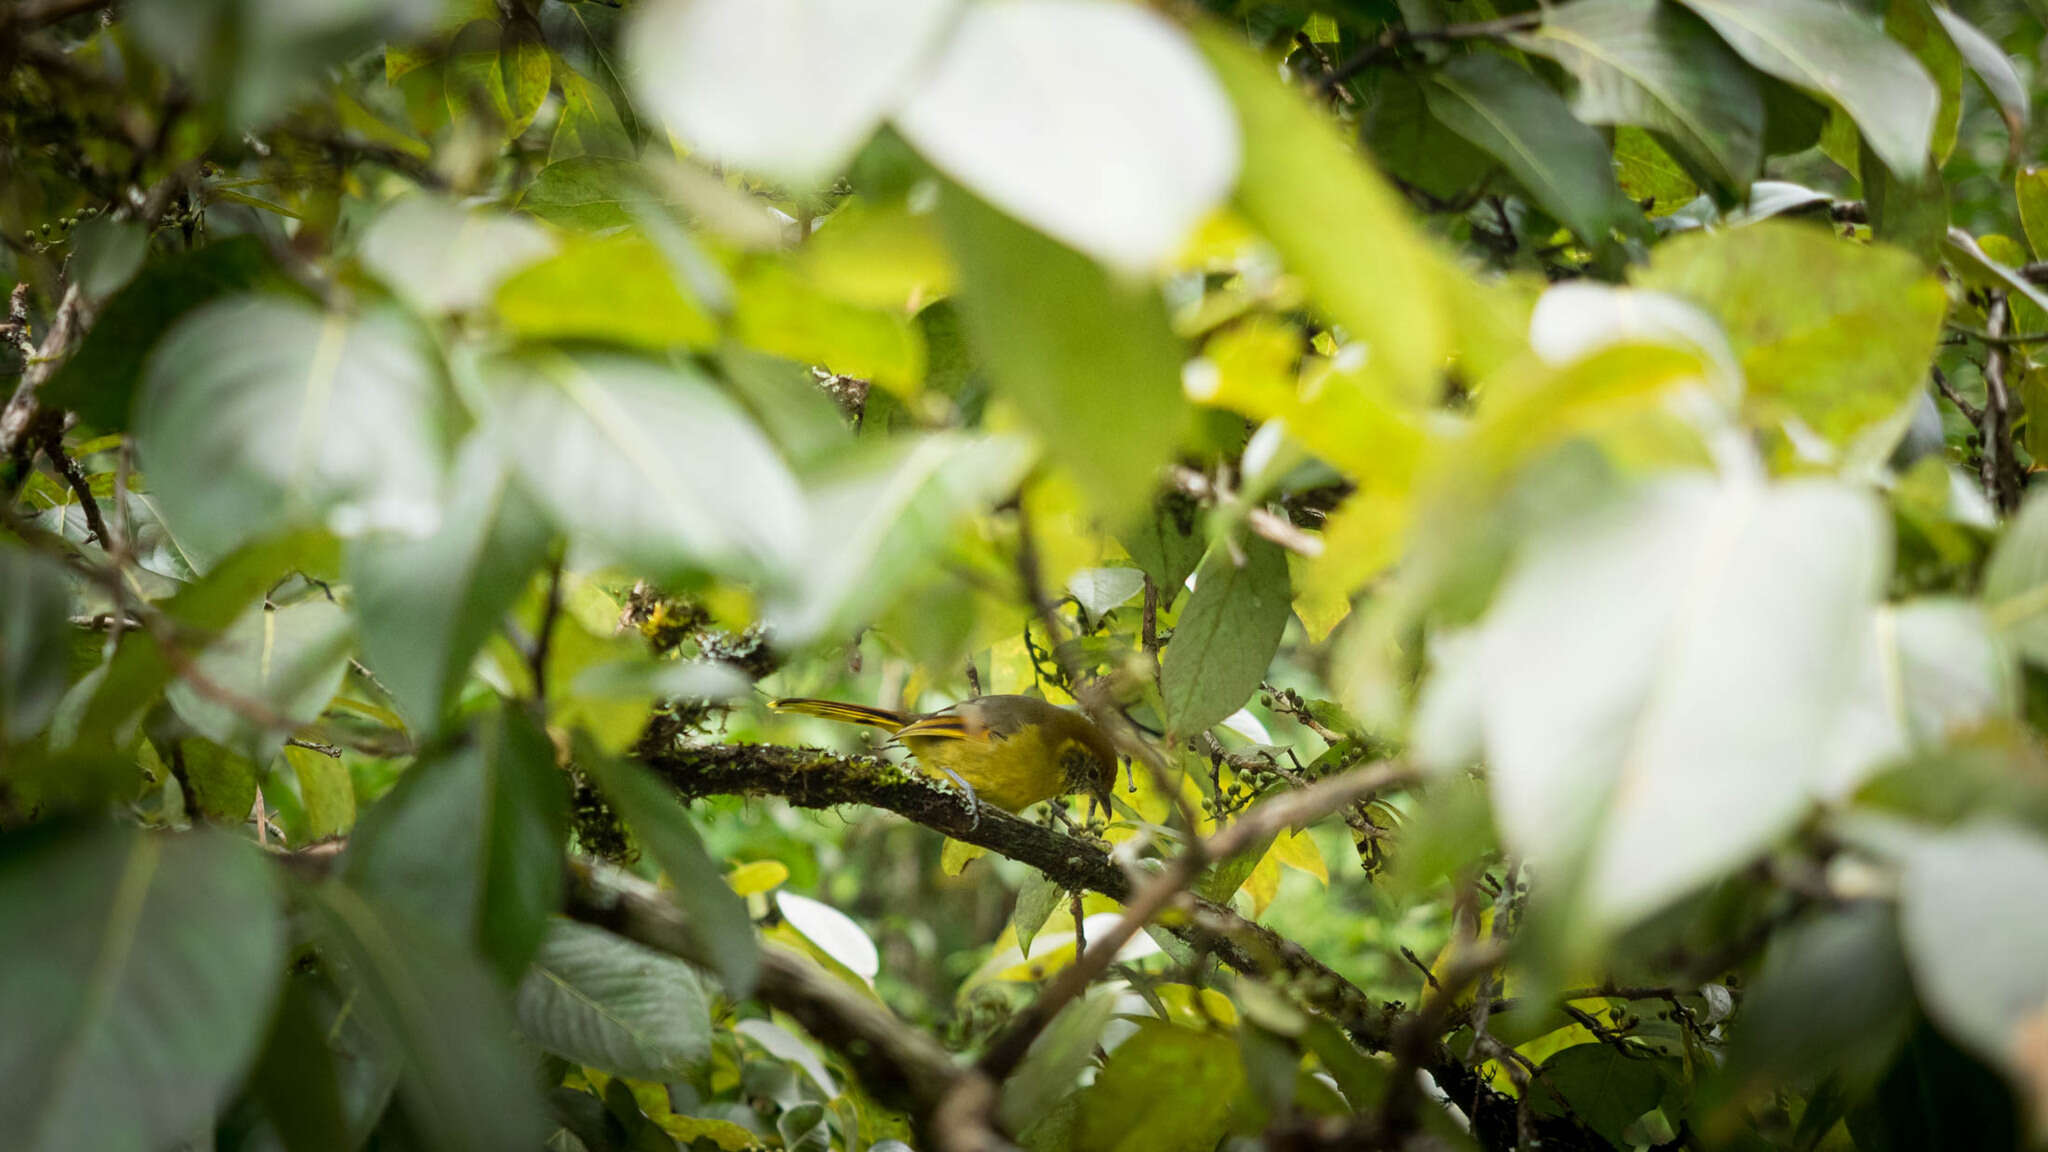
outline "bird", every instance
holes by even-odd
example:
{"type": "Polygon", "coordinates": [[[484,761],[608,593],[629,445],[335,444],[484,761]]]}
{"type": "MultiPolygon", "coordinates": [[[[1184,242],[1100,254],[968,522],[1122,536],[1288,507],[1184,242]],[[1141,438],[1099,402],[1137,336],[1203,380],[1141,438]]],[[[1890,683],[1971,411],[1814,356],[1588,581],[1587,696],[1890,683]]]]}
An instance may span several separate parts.
{"type": "Polygon", "coordinates": [[[1012,814],[1054,797],[1086,791],[1109,811],[1109,795],[1119,762],[1114,748],[1101,729],[1085,716],[1031,696],[999,694],[976,697],[933,712],[919,714],[814,698],[778,698],[768,702],[772,711],[808,715],[890,731],[893,740],[909,749],[925,769],[953,781],[965,793],[972,822],[978,824],[983,800],[1012,814]]]}

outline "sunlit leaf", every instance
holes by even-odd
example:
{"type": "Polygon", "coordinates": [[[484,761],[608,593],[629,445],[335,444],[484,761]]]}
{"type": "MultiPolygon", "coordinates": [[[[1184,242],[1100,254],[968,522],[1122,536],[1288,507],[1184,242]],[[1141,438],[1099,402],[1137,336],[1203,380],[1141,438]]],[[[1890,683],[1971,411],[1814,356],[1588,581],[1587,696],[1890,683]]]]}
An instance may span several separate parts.
{"type": "Polygon", "coordinates": [[[702,304],[686,291],[659,247],[637,235],[620,235],[594,239],[578,239],[506,280],[496,292],[495,307],[500,319],[512,333],[526,337],[607,341],[657,351],[675,347],[705,347],[716,341],[717,330],[702,304]]]}
{"type": "Polygon", "coordinates": [[[1050,0],[1014,0],[1002,5],[966,5],[927,76],[896,116],[896,126],[932,164],[1006,213],[1119,270],[1138,273],[1160,266],[1183,243],[1197,222],[1227,195],[1237,176],[1240,148],[1229,103],[1182,31],[1143,6],[1050,0]],[[1078,173],[1087,173],[1085,192],[1073,182],[1078,173]]]}
{"type": "Polygon", "coordinates": [[[1963,57],[1997,107],[2006,124],[2011,143],[2012,154],[2016,159],[2024,145],[2024,138],[2030,117],[2029,92],[2004,50],[1993,40],[1959,14],[1946,7],[1936,6],[1933,11],[1963,57]]]}
{"type": "Polygon", "coordinates": [[[59,824],[12,834],[0,842],[0,935],[14,942],[0,975],[0,1113],[9,1117],[10,1141],[25,1149],[170,1148],[202,1128],[217,1114],[257,1046],[284,963],[284,929],[271,872],[251,846],[221,833],[163,834],[122,825],[74,826],[59,824]]]}
{"type": "Polygon", "coordinates": [[[1209,1146],[1224,1134],[1234,1101],[1245,1079],[1236,1044],[1228,1035],[1176,1027],[1148,1019],[1112,1053],[1109,1063],[1082,1097],[1082,1109],[1075,1147],[1081,1152],[1164,1152],[1209,1146]]]}
{"type": "Polygon", "coordinates": [[[800,184],[820,184],[836,173],[918,80],[920,69],[953,20],[953,0],[661,0],[641,7],[626,34],[627,69],[643,109],[665,122],[676,138],[715,161],[800,184]],[[766,44],[775,46],[776,66],[763,68],[758,53],[766,44]]]}
{"type": "Polygon", "coordinates": [[[550,1052],[618,1076],[659,1081],[681,1080],[710,1056],[710,1024],[705,994],[693,969],[679,960],[586,925],[558,920],[553,921],[517,991],[516,1006],[523,1033],[550,1052]]]}
{"type": "Polygon", "coordinates": [[[193,661],[194,674],[185,674],[168,689],[167,700],[184,720],[211,741],[242,752],[257,762],[267,762],[285,738],[287,728],[304,725],[317,718],[339,687],[353,641],[353,622],[345,610],[317,594],[278,608],[266,603],[251,606],[193,661]]]}
{"type": "Polygon", "coordinates": [[[1759,851],[1792,826],[1809,803],[1821,765],[1810,751],[1825,744],[1846,705],[1860,632],[1876,599],[1887,540],[1874,506],[1855,490],[1814,482],[1759,488],[1694,479],[1664,481],[1619,504],[1539,531],[1497,598],[1479,639],[1484,739],[1498,818],[1510,847],[1583,875],[1585,910],[1595,923],[1616,924],[1642,916],[1759,851]]]}
{"type": "Polygon", "coordinates": [[[395,292],[427,312],[471,311],[488,302],[496,285],[508,274],[551,253],[556,245],[541,228],[519,217],[469,211],[428,196],[411,196],[386,208],[366,233],[361,248],[362,260],[395,292]]]}
{"type": "Polygon", "coordinates": [[[871,382],[900,395],[913,395],[924,381],[925,351],[919,331],[901,311],[860,307],[824,294],[785,264],[761,261],[748,267],[736,280],[733,322],[734,336],[755,350],[871,382]]]}
{"type": "Polygon", "coordinates": [[[880,971],[880,958],[875,946],[866,933],[848,916],[827,904],[786,890],[776,894],[776,907],[786,921],[809,941],[844,967],[871,982],[880,971]]]}

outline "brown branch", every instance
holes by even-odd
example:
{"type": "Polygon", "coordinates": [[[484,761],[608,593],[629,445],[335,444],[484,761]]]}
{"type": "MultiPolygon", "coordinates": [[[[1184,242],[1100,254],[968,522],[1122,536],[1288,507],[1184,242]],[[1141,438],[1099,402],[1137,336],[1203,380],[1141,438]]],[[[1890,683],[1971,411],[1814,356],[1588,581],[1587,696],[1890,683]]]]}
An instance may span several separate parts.
{"type": "MultiPolygon", "coordinates": [[[[1990,343],[1984,373],[1987,397],[1979,425],[1981,437],[1980,477],[1987,496],[2002,514],[2010,514],[2018,509],[2023,486],[2012,436],[2012,428],[2016,416],[2006,378],[2010,358],[2009,349],[1999,343],[1990,343]]],[[[2004,294],[1994,294],[1987,312],[1987,333],[1992,339],[2002,338],[2011,314],[2004,294]]]]}
{"type": "Polygon", "coordinates": [[[1980,329],[1950,321],[1945,326],[1948,330],[1990,346],[2007,348],[2029,346],[2048,342],[2048,333],[2033,333],[2010,335],[2001,334],[1985,329],[1980,329]]]}
{"type": "Polygon", "coordinates": [[[29,434],[38,412],[36,393],[54,373],[68,351],[75,336],[84,326],[85,297],[79,286],[73,282],[64,288],[48,331],[32,356],[26,358],[22,377],[0,416],[0,457],[18,457],[26,450],[33,451],[29,434]]]}
{"type": "Polygon", "coordinates": [[[61,429],[52,428],[44,438],[43,451],[78,498],[90,533],[90,541],[99,543],[102,548],[112,551],[114,540],[90,487],[90,482],[79,463],[64,450],[61,429]]]}
{"type": "Polygon", "coordinates": [[[1390,26],[1384,29],[1371,45],[1328,70],[1318,81],[1318,90],[1325,92],[1361,73],[1402,46],[1415,43],[1446,42],[1470,39],[1498,39],[1515,32],[1533,29],[1541,24],[1541,13],[1524,13],[1496,19],[1446,25],[1440,28],[1412,30],[1390,26]]]}

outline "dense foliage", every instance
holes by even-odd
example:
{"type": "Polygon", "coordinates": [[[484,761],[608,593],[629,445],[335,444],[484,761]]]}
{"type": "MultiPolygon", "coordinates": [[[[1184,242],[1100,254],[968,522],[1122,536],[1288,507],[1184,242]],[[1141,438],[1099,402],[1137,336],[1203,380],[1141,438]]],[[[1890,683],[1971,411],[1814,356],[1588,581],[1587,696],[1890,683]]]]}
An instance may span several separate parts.
{"type": "Polygon", "coordinates": [[[2014,1149],[2048,1140],[2048,499],[2027,496],[2048,438],[2048,182],[2034,108],[2047,12],[2037,0],[1213,0],[1202,6],[1080,0],[11,0],[0,12],[0,273],[11,285],[0,378],[0,1133],[22,1149],[438,1149],[1149,1152],[1338,1148],[2014,1149]],[[929,710],[986,693],[1031,693],[1090,715],[1126,758],[1111,802],[1005,814],[855,731],[765,707],[792,694],[929,710]]]}

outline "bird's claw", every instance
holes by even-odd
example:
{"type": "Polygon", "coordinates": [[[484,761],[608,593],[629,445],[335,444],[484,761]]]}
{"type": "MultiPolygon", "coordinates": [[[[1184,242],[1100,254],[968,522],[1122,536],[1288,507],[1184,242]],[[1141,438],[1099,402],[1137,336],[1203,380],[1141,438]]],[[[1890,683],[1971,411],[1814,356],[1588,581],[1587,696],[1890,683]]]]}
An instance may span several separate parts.
{"type": "Polygon", "coordinates": [[[967,808],[970,822],[970,830],[978,828],[981,815],[981,806],[975,788],[958,774],[946,768],[943,773],[960,788],[967,808]]]}

